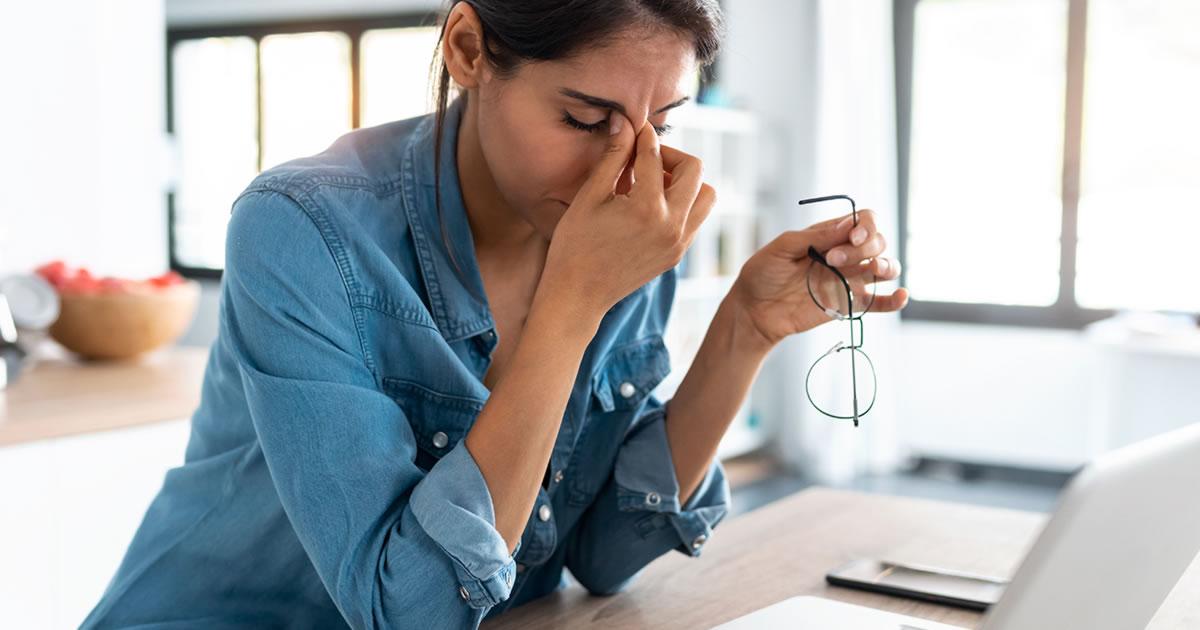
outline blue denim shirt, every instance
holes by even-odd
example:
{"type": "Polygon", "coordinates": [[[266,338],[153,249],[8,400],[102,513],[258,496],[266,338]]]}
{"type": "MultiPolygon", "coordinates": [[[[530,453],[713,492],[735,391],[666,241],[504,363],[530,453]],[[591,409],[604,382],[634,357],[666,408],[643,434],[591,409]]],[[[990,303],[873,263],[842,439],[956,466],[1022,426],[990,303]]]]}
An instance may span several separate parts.
{"type": "Polygon", "coordinates": [[[263,171],[235,200],[228,228],[218,336],[211,349],[184,463],[168,472],[111,583],[82,627],[245,627],[464,628],[566,585],[564,567],[593,594],[613,594],[629,584],[648,563],[672,549],[696,557],[727,509],[730,491],[720,462],[715,460],[686,506],[681,501],[664,427],[664,404],[651,393],[671,368],[662,337],[676,285],[674,268],[612,306],[586,350],[559,428],[547,473],[514,556],[498,532],[489,489],[463,439],[490,394],[482,382],[498,339],[475,258],[454,156],[462,99],[449,107],[443,139],[441,189],[446,236],[461,268],[461,279],[445,248],[434,199],[433,114],[348,132],[322,153],[263,171]]]}

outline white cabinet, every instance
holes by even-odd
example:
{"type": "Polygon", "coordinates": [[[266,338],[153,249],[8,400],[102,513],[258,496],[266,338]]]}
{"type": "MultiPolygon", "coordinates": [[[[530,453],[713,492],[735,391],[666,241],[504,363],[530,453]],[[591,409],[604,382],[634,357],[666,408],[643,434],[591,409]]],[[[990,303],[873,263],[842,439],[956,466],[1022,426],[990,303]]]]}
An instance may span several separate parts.
{"type": "Polygon", "coordinates": [[[1086,362],[1090,379],[1086,409],[1090,421],[1089,452],[1092,456],[1200,421],[1200,390],[1195,386],[1200,380],[1200,331],[1189,318],[1173,319],[1155,314],[1126,313],[1118,317],[1094,323],[1084,332],[1089,354],[1086,362]]]}
{"type": "Polygon", "coordinates": [[[41,441],[0,448],[0,628],[77,628],[99,598],[118,565],[149,504],[160,487],[166,471],[182,463],[190,426],[188,418],[130,428],[41,441]]]}
{"type": "Polygon", "coordinates": [[[1070,472],[1106,451],[1200,420],[1200,329],[1185,327],[1141,334],[1118,321],[1104,320],[1082,332],[951,323],[905,321],[899,340],[903,368],[895,374],[902,423],[900,437],[911,454],[967,462],[1070,472]]]}

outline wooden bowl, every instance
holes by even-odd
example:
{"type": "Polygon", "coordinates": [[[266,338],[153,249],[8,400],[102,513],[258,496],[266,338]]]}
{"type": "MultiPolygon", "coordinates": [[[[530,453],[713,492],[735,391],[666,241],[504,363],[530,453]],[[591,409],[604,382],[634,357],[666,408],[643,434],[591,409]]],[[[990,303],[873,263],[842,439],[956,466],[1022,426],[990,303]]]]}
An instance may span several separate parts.
{"type": "Polygon", "coordinates": [[[161,288],[139,287],[129,291],[86,293],[60,293],[61,307],[59,317],[49,329],[50,336],[69,350],[88,359],[123,359],[137,356],[177,340],[189,326],[194,316],[200,292],[199,282],[189,280],[182,283],[161,288]]]}

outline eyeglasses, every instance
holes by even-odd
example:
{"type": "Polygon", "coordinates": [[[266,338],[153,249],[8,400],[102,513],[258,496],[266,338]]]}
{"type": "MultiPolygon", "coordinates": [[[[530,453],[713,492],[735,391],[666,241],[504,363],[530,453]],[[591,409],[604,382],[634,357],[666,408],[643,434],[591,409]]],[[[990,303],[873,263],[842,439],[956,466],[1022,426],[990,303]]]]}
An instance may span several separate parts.
{"type": "MultiPolygon", "coordinates": [[[[870,261],[846,266],[844,272],[828,262],[822,253],[810,245],[807,254],[813,262],[808,269],[806,280],[808,291],[818,307],[832,319],[848,322],[850,329],[850,341],[848,345],[840,341],[815,361],[808,371],[805,382],[806,394],[812,406],[825,415],[837,419],[852,419],[855,427],[859,426],[859,418],[867,414],[874,406],[877,390],[873,363],[862,349],[863,337],[863,314],[869,311],[874,299],[874,275],[870,270],[870,261]],[[843,386],[848,373],[852,390],[850,397],[845,396],[843,386]],[[865,400],[865,409],[860,409],[860,402],[865,400]],[[858,329],[855,335],[855,322],[858,329]]],[[[850,203],[853,225],[859,224],[854,200],[847,195],[832,195],[801,200],[800,205],[842,200],[850,203]]]]}

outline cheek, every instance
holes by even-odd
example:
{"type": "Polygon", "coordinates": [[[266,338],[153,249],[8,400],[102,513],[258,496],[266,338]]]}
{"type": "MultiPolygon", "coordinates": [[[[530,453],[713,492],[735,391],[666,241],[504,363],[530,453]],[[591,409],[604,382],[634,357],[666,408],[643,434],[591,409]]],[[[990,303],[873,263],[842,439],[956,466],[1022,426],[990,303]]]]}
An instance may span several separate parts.
{"type": "Polygon", "coordinates": [[[518,123],[496,129],[495,138],[484,139],[489,162],[498,187],[514,202],[526,207],[547,205],[547,200],[554,199],[570,202],[590,170],[595,152],[587,135],[570,129],[560,132],[542,125],[535,128],[521,128],[518,123]]]}
{"type": "Polygon", "coordinates": [[[571,203],[577,190],[572,173],[579,159],[578,151],[569,146],[540,144],[524,146],[503,168],[507,171],[504,177],[521,190],[519,194],[522,200],[521,210],[529,221],[548,237],[568,207],[558,202],[571,203]]]}

